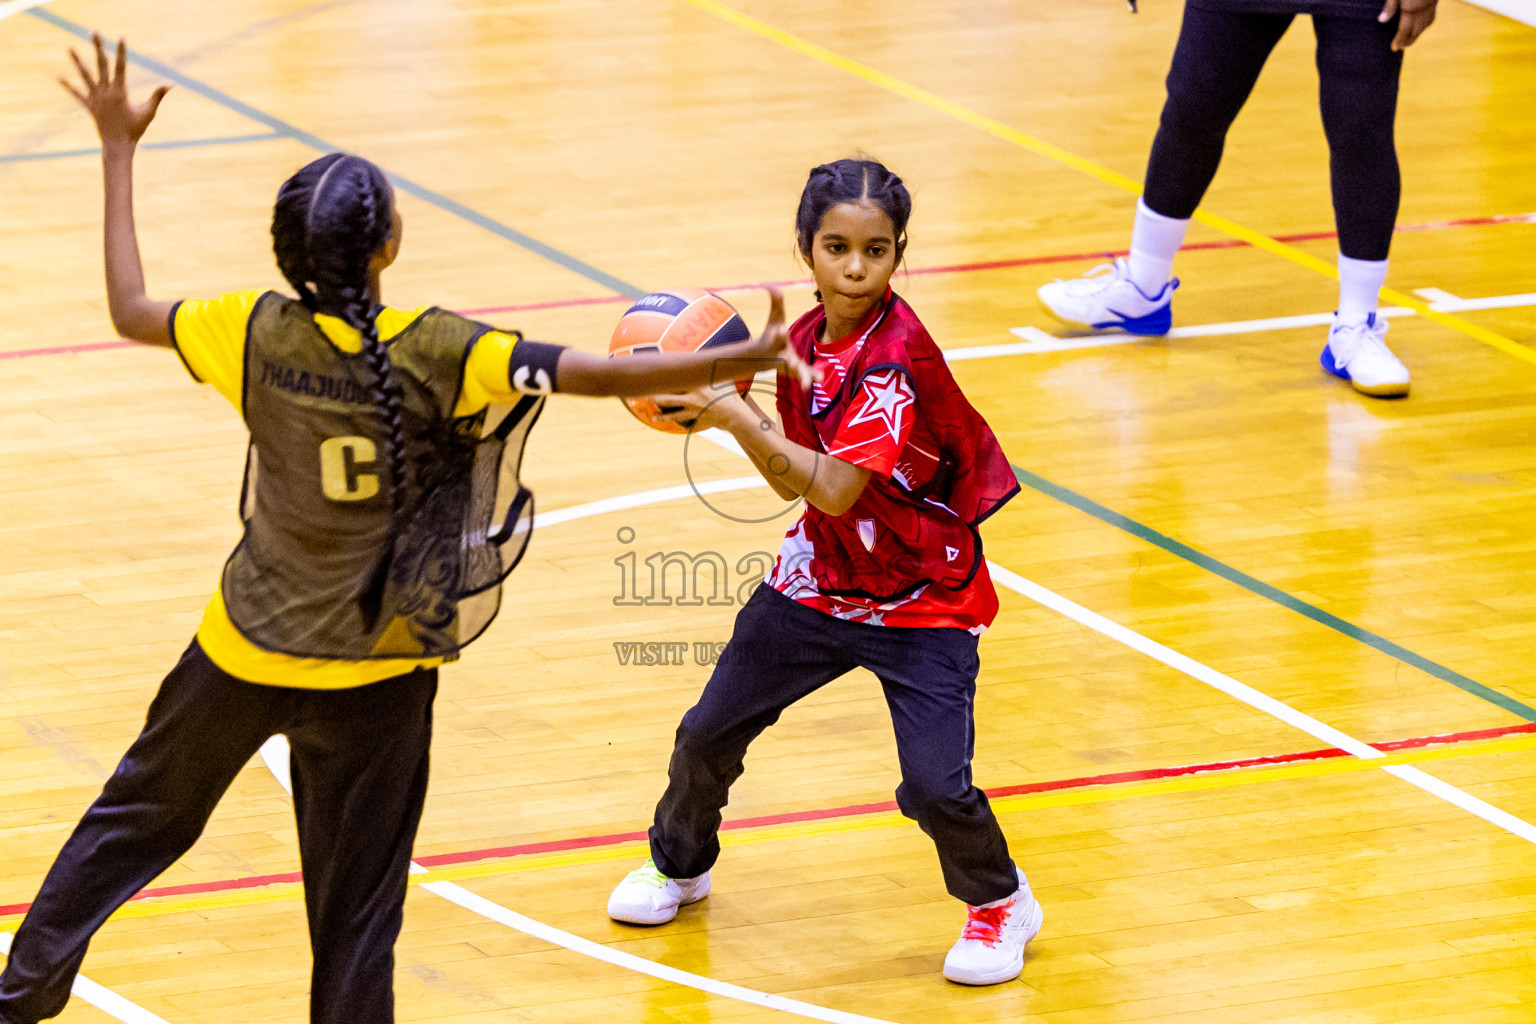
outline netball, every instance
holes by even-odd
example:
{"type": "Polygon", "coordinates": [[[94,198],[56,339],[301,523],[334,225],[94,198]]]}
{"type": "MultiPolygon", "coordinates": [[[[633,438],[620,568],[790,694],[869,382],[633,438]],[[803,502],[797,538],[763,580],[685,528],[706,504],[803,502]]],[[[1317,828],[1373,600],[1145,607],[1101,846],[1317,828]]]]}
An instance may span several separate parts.
{"type": "MultiPolygon", "coordinates": [[[[659,352],[691,352],[750,339],[750,332],[733,306],[718,295],[702,289],[675,289],[650,293],[636,300],[620,319],[614,330],[609,347],[610,357],[659,352]]],[[[649,397],[623,398],[625,405],[637,419],[656,430],[679,434],[687,433],[687,426],[658,418],[667,411],[649,397]]]]}

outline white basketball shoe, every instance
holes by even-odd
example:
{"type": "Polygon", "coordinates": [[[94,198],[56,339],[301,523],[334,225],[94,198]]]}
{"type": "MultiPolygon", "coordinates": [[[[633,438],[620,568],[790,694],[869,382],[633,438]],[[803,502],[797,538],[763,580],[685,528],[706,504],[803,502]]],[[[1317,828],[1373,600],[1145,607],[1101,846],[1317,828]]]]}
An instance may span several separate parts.
{"type": "Polygon", "coordinates": [[[1387,347],[1383,341],[1389,325],[1378,313],[1370,313],[1362,320],[1344,322],[1335,314],[1326,345],[1320,354],[1320,362],[1329,373],[1349,381],[1356,390],[1368,395],[1380,397],[1402,396],[1408,394],[1410,386],[1409,370],[1387,347]]]}
{"type": "Polygon", "coordinates": [[[948,980],[967,985],[989,985],[1008,981],[1018,976],[1022,969],[1025,945],[1037,935],[1043,922],[1043,909],[1034,897],[1021,870],[1018,890],[1007,899],[980,906],[968,906],[968,919],[959,939],[945,957],[943,973],[948,980]]]}
{"type": "Polygon", "coordinates": [[[607,906],[608,915],[615,920],[632,924],[657,925],[672,921],[680,906],[698,902],[709,895],[711,884],[709,871],[695,878],[673,879],[661,873],[649,855],[642,866],[628,874],[611,894],[607,906]]]}
{"type": "Polygon", "coordinates": [[[1037,292],[1040,301],[1052,315],[1070,326],[1098,330],[1118,329],[1136,335],[1158,336],[1166,334],[1172,326],[1171,296],[1179,284],[1178,278],[1170,279],[1156,295],[1147,295],[1131,280],[1127,261],[1121,257],[1112,264],[1101,265],[1082,277],[1069,280],[1058,280],[1041,286],[1037,292]]]}

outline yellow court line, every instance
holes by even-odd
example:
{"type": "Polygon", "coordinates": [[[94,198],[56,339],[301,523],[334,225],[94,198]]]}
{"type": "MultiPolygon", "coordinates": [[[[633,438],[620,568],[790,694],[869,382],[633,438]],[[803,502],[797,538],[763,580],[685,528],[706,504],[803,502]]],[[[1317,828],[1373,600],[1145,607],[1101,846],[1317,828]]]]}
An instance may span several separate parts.
{"type": "MultiPolygon", "coordinates": [[[[1229,769],[1172,778],[1002,797],[991,801],[997,814],[1014,814],[1042,809],[1296,779],[1361,772],[1399,765],[1536,750],[1536,734],[1394,753],[1377,758],[1352,757],[1250,768],[1229,769]]],[[[410,876],[412,884],[508,875],[569,866],[624,861],[645,853],[644,842],[630,842],[602,848],[518,857],[443,868],[410,876]]],[[[112,915],[113,920],[143,918],[300,899],[303,895],[301,883],[280,883],[260,888],[131,902],[112,915]]],[[[911,823],[897,812],[878,812],[866,815],[721,833],[722,846],[732,848],[782,840],[891,828],[911,823]]],[[[0,922],[20,918],[14,914],[0,922]]]]}
{"type": "MultiPolygon", "coordinates": [[[[914,85],[801,38],[714,0],[683,0],[690,5],[798,53],[855,76],[1051,160],[1084,173],[1133,194],[1141,194],[1143,185],[1131,178],[914,85]]],[[[1536,351],[1462,318],[1430,308],[1426,302],[1392,289],[1382,288],[1381,298],[1531,364],[1536,364],[1536,351]]],[[[1225,234],[1328,277],[1337,279],[1337,267],[1300,249],[1201,208],[1192,215],[1195,220],[1225,234]]]]}

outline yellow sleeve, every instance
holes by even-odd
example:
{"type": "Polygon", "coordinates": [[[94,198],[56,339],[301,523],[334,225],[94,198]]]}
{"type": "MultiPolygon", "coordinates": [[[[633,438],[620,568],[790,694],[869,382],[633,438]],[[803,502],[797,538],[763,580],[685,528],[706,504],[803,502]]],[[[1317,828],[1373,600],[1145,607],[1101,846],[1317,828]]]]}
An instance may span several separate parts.
{"type": "Polygon", "coordinates": [[[466,362],[460,398],[455,410],[455,416],[473,415],[491,404],[511,404],[526,394],[548,394],[557,389],[556,372],[561,346],[525,340],[503,332],[490,330],[476,339],[466,362]]]}
{"type": "Polygon", "coordinates": [[[171,331],[173,344],[194,379],[212,386],[239,410],[241,406],[244,365],[244,349],[249,318],[263,292],[258,290],[230,292],[210,300],[185,300],[177,305],[171,317],[171,331]]]}

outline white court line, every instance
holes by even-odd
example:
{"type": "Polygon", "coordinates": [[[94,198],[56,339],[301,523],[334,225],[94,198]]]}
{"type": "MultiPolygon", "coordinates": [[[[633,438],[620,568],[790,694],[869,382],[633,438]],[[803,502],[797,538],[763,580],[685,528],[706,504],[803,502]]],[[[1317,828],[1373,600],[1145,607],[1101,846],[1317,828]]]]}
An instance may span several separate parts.
{"type": "MultiPolygon", "coordinates": [[[[1011,590],[1214,688],[1360,759],[1384,757],[1384,753],[1309,715],[1086,608],[989,560],[988,565],[995,579],[1011,590]]],[[[1536,826],[1412,766],[1386,766],[1382,770],[1529,842],[1536,843],[1536,826]]]]}
{"type": "Polygon", "coordinates": [[[42,6],[53,1],[51,0],[5,0],[0,3],[0,21],[35,7],[42,6]]]}
{"type": "Polygon", "coordinates": [[[620,511],[685,498],[699,494],[713,494],[767,486],[760,476],[755,475],[701,483],[697,485],[687,484],[613,497],[535,515],[533,522],[534,529],[616,511],[620,511]]]}
{"type": "Polygon", "coordinates": [[[1536,27],[1536,0],[1467,0],[1473,4],[1531,26],[1536,27]]]}
{"type": "MultiPolygon", "coordinates": [[[[72,994],[126,1024],[168,1024],[164,1019],[97,983],[77,974],[71,990],[72,994]]],[[[0,933],[0,954],[9,955],[13,933],[0,933]]]]}
{"type": "Polygon", "coordinates": [[[1536,293],[1523,293],[1503,296],[1494,296],[1477,299],[1461,299],[1431,304],[1431,308],[1443,312],[1460,312],[1522,307],[1536,305],[1536,293]]]}
{"type": "MultiPolygon", "coordinates": [[[[421,888],[492,921],[587,957],[652,977],[723,997],[832,1024],[894,1024],[889,1021],[818,1006],[785,997],[740,986],[684,971],[617,950],[517,913],[451,882],[421,883],[421,888]]],[[[282,787],[291,795],[290,747],[284,735],[274,735],[261,747],[261,759],[282,787]]],[[[411,874],[428,873],[428,869],[412,861],[410,867],[411,874]]]]}
{"type": "Polygon", "coordinates": [[[430,882],[420,886],[473,912],[524,933],[589,957],[656,978],[755,1005],[833,1024],[893,1024],[888,1021],[822,1007],[689,973],[629,954],[560,930],[514,912],[450,882],[430,882]]]}
{"type": "MultiPolygon", "coordinates": [[[[1364,760],[1386,756],[1383,752],[1288,705],[1088,609],[993,562],[987,562],[996,580],[1010,589],[1081,624],[1301,730],[1318,739],[1364,760]]],[[[1412,766],[1392,765],[1381,769],[1530,843],[1536,843],[1536,826],[1412,766]]]]}
{"type": "MultiPolygon", "coordinates": [[[[1326,743],[1362,759],[1385,757],[1385,753],[1276,699],[1092,611],[989,560],[994,579],[1015,592],[1274,717],[1326,743]]],[[[697,975],[625,953],[521,915],[450,882],[432,882],[421,887],[483,917],[584,956],[700,991],[832,1024],[893,1024],[889,1022],[801,1002],[697,975]]],[[[1532,843],[1536,843],[1536,826],[1414,767],[1396,764],[1382,769],[1397,778],[1532,843]]],[[[544,514],[536,520],[542,526],[688,497],[694,490],[684,485],[592,502],[544,514]]],[[[288,742],[278,734],[261,747],[261,758],[282,787],[291,793],[288,742]]],[[[700,486],[712,493],[764,483],[757,477],[741,477],[700,486]]],[[[413,861],[410,870],[415,875],[428,870],[413,861]]],[[[703,436],[720,444],[708,431],[703,436]]]]}
{"type": "MultiPolygon", "coordinates": [[[[1010,328],[1010,333],[1025,340],[1018,343],[956,348],[945,351],[946,361],[952,361],[1024,354],[1032,354],[1131,344],[1152,340],[1152,337],[1115,333],[1058,338],[1036,326],[1010,328]]],[[[1177,327],[1158,337],[1183,338],[1232,335],[1323,326],[1331,324],[1333,313],[1322,313],[1177,327]]],[[[1418,289],[1419,296],[1432,300],[1429,305],[1434,311],[1452,313],[1531,306],[1536,305],[1536,293],[1523,293],[1472,299],[1459,298],[1439,289],[1418,289]]],[[[1390,319],[1416,315],[1413,310],[1389,305],[1377,311],[1383,318],[1390,319]]]]}

